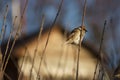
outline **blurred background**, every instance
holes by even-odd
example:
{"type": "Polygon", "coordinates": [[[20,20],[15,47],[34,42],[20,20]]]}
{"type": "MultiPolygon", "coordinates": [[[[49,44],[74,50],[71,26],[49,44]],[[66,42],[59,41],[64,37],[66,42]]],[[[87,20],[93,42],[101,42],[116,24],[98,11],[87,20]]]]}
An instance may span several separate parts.
{"type": "MultiPolygon", "coordinates": [[[[84,44],[89,45],[90,48],[94,49],[94,51],[98,52],[100,44],[101,36],[105,20],[107,20],[107,24],[103,41],[102,52],[104,64],[111,70],[114,72],[115,70],[118,66],[120,62],[120,40],[119,42],[120,36],[119,32],[120,30],[120,22],[119,24],[120,18],[120,14],[119,16],[120,10],[120,0],[87,0],[87,4],[85,20],[85,25],[88,31],[83,41],[84,44]]],[[[45,16],[45,21],[44,30],[47,29],[48,29],[53,22],[55,18],[55,16],[58,10],[59,5],[61,1],[62,0],[28,0],[28,3],[25,14],[24,14],[22,30],[22,35],[26,36],[31,35],[39,30],[40,22],[41,24],[41,20],[43,13],[45,16]]],[[[81,19],[83,10],[84,0],[64,0],[61,10],[56,22],[56,25],[59,24],[65,29],[69,32],[75,28],[81,25],[81,19]]],[[[7,3],[8,5],[8,14],[6,19],[6,23],[7,27],[6,30],[5,39],[8,39],[9,33],[10,35],[10,30],[15,16],[17,16],[17,20],[15,24],[14,30],[16,30],[19,23],[20,19],[25,3],[26,0],[0,0],[0,29],[2,29],[2,27],[5,11],[7,3]]]]}

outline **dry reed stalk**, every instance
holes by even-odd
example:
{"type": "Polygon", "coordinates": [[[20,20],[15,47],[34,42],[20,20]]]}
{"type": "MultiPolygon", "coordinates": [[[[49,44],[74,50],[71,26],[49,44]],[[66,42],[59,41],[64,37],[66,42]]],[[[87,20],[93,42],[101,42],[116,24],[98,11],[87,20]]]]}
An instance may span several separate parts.
{"type": "MultiPolygon", "coordinates": [[[[12,25],[10,32],[9,39],[7,43],[7,46],[5,47],[9,47],[10,41],[12,37],[12,33],[14,32],[14,27],[17,17],[16,15],[13,23],[13,27],[12,25]]],[[[15,59],[11,53],[11,57],[10,57],[14,65],[18,70],[18,73],[20,69],[15,59]]],[[[5,50],[6,55],[7,54],[8,52],[8,50],[5,50]]],[[[4,59],[6,59],[6,56],[5,57],[4,59]]]]}
{"type": "MultiPolygon", "coordinates": [[[[13,28],[14,25],[17,17],[16,15],[13,23],[13,25],[10,31],[10,35],[8,40],[7,45],[5,49],[5,53],[3,57],[3,61],[1,69],[2,71],[3,67],[3,66],[5,62],[5,60],[7,57],[6,58],[7,55],[9,44],[12,36],[13,28]]],[[[19,71],[19,68],[15,61],[16,60],[12,57],[14,56],[12,56],[10,57],[13,62],[13,63],[17,68],[19,71]]],[[[5,35],[5,34],[4,33],[4,35],[5,35]]]]}
{"type": "Polygon", "coordinates": [[[6,26],[2,29],[2,33],[1,44],[3,43],[5,36],[7,25],[4,25],[6,26]]]}
{"type": "Polygon", "coordinates": [[[21,72],[23,65],[23,64],[25,60],[25,58],[27,54],[27,47],[25,47],[25,52],[23,58],[21,65],[19,74],[18,79],[19,80],[20,80],[21,75],[22,71],[21,72]]]}
{"type": "Polygon", "coordinates": [[[105,79],[104,78],[104,70],[102,69],[103,70],[102,73],[101,80],[105,79]]]}
{"type": "MultiPolygon", "coordinates": [[[[79,60],[81,48],[81,44],[82,40],[81,42],[82,34],[83,29],[81,29],[80,33],[80,37],[78,49],[77,61],[77,65],[76,76],[76,80],[78,80],[79,76],[79,60]]],[[[83,26],[80,28],[83,28],[84,23],[84,19],[86,11],[87,0],[84,1],[83,13],[82,18],[82,22],[81,26],[83,26]]]]}
{"type": "MultiPolygon", "coordinates": [[[[76,65],[77,65],[77,55],[73,53],[73,71],[72,71],[73,73],[72,74],[74,79],[76,77],[76,73],[75,72],[76,72],[76,65]]],[[[77,53],[77,52],[74,52],[77,53]]],[[[76,50],[75,50],[76,51],[76,50]]]]}
{"type": "MultiPolygon", "coordinates": [[[[3,17],[4,19],[3,19],[3,24],[2,25],[1,33],[0,33],[0,40],[2,41],[0,42],[0,51],[1,51],[1,46],[4,38],[4,35],[6,31],[5,31],[6,27],[5,27],[6,25],[5,24],[6,23],[6,18],[8,13],[8,5],[6,6],[5,15],[3,15],[3,17]]],[[[2,60],[2,53],[0,53],[1,58],[0,58],[2,60]]],[[[0,68],[1,68],[1,65],[0,65],[0,68]]],[[[2,64],[2,63],[1,63],[2,64]]]]}
{"type": "Polygon", "coordinates": [[[1,32],[0,36],[1,42],[2,44],[3,38],[5,36],[3,36],[5,32],[6,20],[6,19],[8,12],[8,5],[6,5],[6,8],[3,21],[1,32]]]}
{"type": "MultiPolygon", "coordinates": [[[[18,79],[19,80],[21,79],[22,69],[23,66],[27,55],[28,54],[30,58],[29,52],[30,53],[25,42],[24,43],[24,39],[22,39],[23,45],[24,49],[25,47],[25,52],[23,56],[23,60],[20,62],[22,62],[20,68],[19,72],[18,79]]],[[[29,57],[30,61],[33,61],[30,59],[29,57]]],[[[22,34],[22,29],[21,32],[22,34]]],[[[36,70],[36,72],[37,72],[37,71],[36,70]]]]}
{"type": "Polygon", "coordinates": [[[84,22],[86,11],[87,0],[85,0],[83,10],[82,21],[81,25],[83,28],[84,22]]]}
{"type": "Polygon", "coordinates": [[[98,72],[98,76],[97,79],[101,79],[102,80],[102,75],[103,77],[102,72],[102,66],[99,61],[99,67],[100,67],[98,72]]]}
{"type": "MultiPolygon", "coordinates": [[[[49,40],[52,29],[52,28],[55,24],[60,12],[63,2],[63,0],[61,0],[61,3],[60,3],[58,11],[52,24],[50,27],[48,34],[47,40],[45,46],[41,55],[40,64],[39,62],[39,67],[38,71],[40,72],[40,70],[43,58],[44,58],[46,50],[49,40]]],[[[39,73],[38,75],[40,76],[39,73]]]]}
{"type": "MultiPolygon", "coordinates": [[[[78,49],[77,61],[77,65],[76,76],[76,80],[78,80],[79,76],[79,60],[81,47],[81,35],[80,37],[80,41],[78,49]]],[[[82,32],[82,31],[81,30],[81,32],[82,32]]]]}
{"type": "MultiPolygon", "coordinates": [[[[1,45],[3,43],[5,36],[6,29],[7,25],[6,24],[3,32],[3,33],[2,37],[3,36],[1,41],[1,45]]],[[[4,63],[2,59],[2,63],[0,68],[1,68],[2,71],[2,64],[4,63]]]]}
{"type": "MultiPolygon", "coordinates": [[[[12,35],[12,31],[13,33],[12,29],[12,27],[10,33],[7,44],[5,51],[5,53],[3,57],[3,64],[2,62],[1,71],[3,69],[3,65],[5,62],[5,58],[6,58],[9,46],[12,35]]],[[[15,18],[12,26],[14,26],[14,25],[16,21],[17,15],[15,18]]]]}
{"type": "Polygon", "coordinates": [[[13,49],[16,41],[18,37],[18,31],[22,28],[18,28],[17,31],[16,36],[15,34],[15,38],[11,47],[10,51],[6,60],[6,61],[5,65],[3,69],[3,74],[7,66],[7,64],[11,55],[13,49]]]}
{"type": "MultiPolygon", "coordinates": [[[[5,25],[5,27],[3,35],[2,42],[3,42],[5,35],[7,25],[5,25]]],[[[5,72],[5,76],[9,79],[7,80],[13,80],[8,76],[5,72]]],[[[3,60],[0,68],[1,68],[1,72],[2,70],[3,60]]],[[[3,73],[2,76],[3,78],[3,73]]]]}
{"type": "MultiPolygon", "coordinates": [[[[102,61],[102,53],[101,52],[102,52],[102,48],[101,48],[101,51],[100,51],[100,63],[99,64],[102,67],[100,68],[101,70],[100,69],[98,74],[98,79],[100,77],[100,73],[101,73],[101,79],[103,80],[104,74],[105,72],[104,73],[105,70],[103,66],[103,61],[102,61]],[[101,72],[102,71],[102,72],[101,72]]],[[[105,34],[106,23],[108,22],[105,20],[105,22],[104,22],[104,28],[103,27],[102,38],[101,38],[101,41],[103,45],[104,35],[105,34]]],[[[101,46],[102,47],[102,46],[101,46]]]]}
{"type": "Polygon", "coordinates": [[[20,22],[18,26],[17,31],[15,35],[15,37],[12,44],[10,51],[6,60],[5,67],[4,65],[3,71],[3,75],[4,73],[4,72],[7,66],[7,64],[9,60],[14,47],[16,41],[19,35],[20,30],[21,32],[22,24],[23,16],[25,12],[27,6],[28,0],[26,0],[25,6],[23,10],[23,11],[20,22]]]}
{"type": "Polygon", "coordinates": [[[6,5],[6,8],[4,18],[2,28],[2,32],[4,32],[4,28],[6,23],[6,19],[8,12],[8,5],[6,5]]]}
{"type": "Polygon", "coordinates": [[[12,80],[5,72],[4,75],[9,79],[7,80],[12,80]]]}
{"type": "MultiPolygon", "coordinates": [[[[1,42],[0,47],[2,43],[4,38],[6,27],[6,19],[8,12],[8,5],[6,5],[5,13],[3,19],[4,17],[3,22],[1,32],[0,36],[1,42]]],[[[2,60],[1,69],[2,67],[3,62],[2,60]]],[[[0,49],[1,51],[1,46],[0,49]]],[[[2,69],[1,70],[2,72],[2,69]]],[[[3,78],[3,75],[2,76],[3,78]]]]}
{"type": "MultiPolygon", "coordinates": [[[[42,21],[41,21],[39,34],[37,40],[36,46],[34,52],[34,54],[32,62],[32,66],[30,72],[30,80],[31,80],[32,74],[32,70],[34,66],[35,58],[38,51],[39,43],[42,32],[45,20],[45,16],[43,14],[42,19],[42,21]]],[[[38,70],[38,72],[39,72],[39,71],[38,70]]]]}
{"type": "MultiPolygon", "coordinates": [[[[23,58],[21,62],[22,62],[20,68],[18,79],[19,80],[21,79],[22,72],[22,68],[24,64],[24,63],[27,58],[26,56],[28,55],[30,57],[29,53],[30,53],[27,47],[27,45],[25,45],[24,39],[23,41],[24,45],[22,46],[25,48],[25,52],[23,56],[23,58]]],[[[32,61],[30,58],[28,59],[31,61],[32,61]]],[[[36,70],[36,72],[37,72],[37,71],[36,70]]]]}
{"type": "MultiPolygon", "coordinates": [[[[1,71],[3,69],[3,65],[5,61],[6,56],[6,52],[5,53],[3,57],[3,60],[1,66],[1,71]]],[[[10,80],[13,80],[8,76],[5,72],[5,76],[10,80]]],[[[7,48],[5,49],[8,49],[8,45],[10,41],[9,39],[8,41],[7,48]]],[[[5,24],[5,31],[3,32],[6,32],[6,28],[7,26],[5,24]]],[[[3,38],[4,40],[5,33],[3,34],[3,38]]],[[[8,51],[6,50],[4,51],[8,51]]],[[[2,39],[2,41],[3,41],[3,40],[2,39]]]]}
{"type": "MultiPolygon", "coordinates": [[[[101,66],[103,69],[102,62],[101,55],[102,57],[101,52],[102,54],[102,48],[104,36],[106,24],[107,21],[105,20],[103,29],[101,38],[100,45],[99,52],[98,52],[100,56],[100,63],[98,58],[97,61],[94,74],[93,79],[94,80],[95,80],[95,79],[97,72],[98,65],[102,65],[101,66]]],[[[99,71],[98,76],[99,78],[99,75],[100,71],[99,71]]]]}
{"type": "MultiPolygon", "coordinates": [[[[51,80],[52,80],[52,76],[49,70],[51,69],[49,68],[48,67],[48,66],[45,60],[46,58],[46,56],[44,56],[43,62],[44,66],[46,69],[47,73],[47,77],[51,80]]],[[[41,79],[40,78],[39,74],[38,77],[39,79],[37,80],[41,79]]]]}
{"type": "MultiPolygon", "coordinates": [[[[115,47],[115,40],[114,42],[115,38],[114,35],[113,30],[112,30],[115,25],[114,26],[114,21],[111,17],[110,22],[110,27],[109,32],[111,36],[111,42],[113,42],[112,45],[114,46],[112,46],[114,53],[120,52],[118,51],[120,50],[118,50],[116,45],[115,47]]],[[[109,75],[110,79],[113,79],[113,76],[115,72],[114,71],[114,70],[110,73],[110,77],[109,75]]],[[[114,69],[112,64],[111,65],[112,69],[114,69]]]]}

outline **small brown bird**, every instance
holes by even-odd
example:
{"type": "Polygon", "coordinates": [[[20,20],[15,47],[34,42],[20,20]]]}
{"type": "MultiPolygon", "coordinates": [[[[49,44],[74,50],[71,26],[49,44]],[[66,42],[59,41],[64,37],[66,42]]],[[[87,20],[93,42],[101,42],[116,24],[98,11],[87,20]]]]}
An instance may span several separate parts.
{"type": "Polygon", "coordinates": [[[78,45],[79,44],[80,36],[81,33],[81,42],[82,41],[85,35],[85,34],[87,31],[85,27],[86,26],[81,26],[77,28],[76,28],[72,31],[68,37],[67,42],[66,40],[66,44],[74,44],[78,45]],[[83,32],[81,32],[81,31],[82,31],[83,32]]]}

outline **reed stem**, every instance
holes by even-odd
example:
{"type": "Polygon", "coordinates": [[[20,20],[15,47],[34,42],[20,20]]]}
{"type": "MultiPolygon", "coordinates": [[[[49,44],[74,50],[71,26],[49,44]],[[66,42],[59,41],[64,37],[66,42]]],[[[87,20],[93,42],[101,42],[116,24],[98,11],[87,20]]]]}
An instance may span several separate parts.
{"type": "MultiPolygon", "coordinates": [[[[60,12],[63,2],[63,0],[61,0],[61,3],[60,3],[58,11],[52,24],[48,33],[48,35],[47,40],[45,46],[41,55],[39,66],[38,72],[39,71],[40,73],[40,70],[43,58],[44,58],[46,50],[49,40],[52,29],[52,28],[55,24],[60,12]]],[[[39,72],[37,76],[40,76],[39,72]]]]}
{"type": "Polygon", "coordinates": [[[22,14],[20,22],[18,26],[17,31],[15,35],[15,37],[12,44],[10,51],[6,60],[5,67],[4,65],[3,71],[3,75],[4,73],[6,68],[9,60],[14,47],[16,41],[19,35],[20,30],[21,32],[22,24],[23,16],[25,12],[27,6],[28,0],[26,0],[25,6],[22,14]]]}
{"type": "MultiPolygon", "coordinates": [[[[42,32],[45,20],[45,16],[43,14],[42,19],[42,21],[40,25],[40,29],[37,41],[36,47],[34,51],[34,54],[32,62],[32,66],[30,72],[30,80],[32,76],[32,68],[33,70],[35,60],[36,54],[38,50],[40,39],[42,32]]],[[[39,72],[39,71],[38,70],[38,72],[39,72]]]]}
{"type": "MultiPolygon", "coordinates": [[[[102,50],[103,41],[104,37],[105,29],[107,21],[105,20],[103,29],[101,38],[100,45],[99,52],[98,52],[100,56],[100,63],[99,62],[99,59],[97,59],[97,61],[94,74],[93,79],[94,80],[95,80],[95,75],[96,77],[98,65],[100,64],[101,66],[103,70],[102,59],[101,58],[102,54],[101,56],[102,50]]],[[[100,71],[98,74],[98,78],[100,73],[100,71]]]]}
{"type": "MultiPolygon", "coordinates": [[[[81,48],[81,44],[82,40],[81,42],[82,37],[82,33],[83,29],[81,29],[80,33],[80,37],[78,49],[77,61],[77,65],[76,76],[76,80],[78,80],[79,76],[79,60],[81,48]]],[[[80,28],[83,28],[84,24],[84,19],[86,11],[86,8],[87,0],[85,0],[83,9],[82,22],[81,26],[83,26],[80,28]]]]}

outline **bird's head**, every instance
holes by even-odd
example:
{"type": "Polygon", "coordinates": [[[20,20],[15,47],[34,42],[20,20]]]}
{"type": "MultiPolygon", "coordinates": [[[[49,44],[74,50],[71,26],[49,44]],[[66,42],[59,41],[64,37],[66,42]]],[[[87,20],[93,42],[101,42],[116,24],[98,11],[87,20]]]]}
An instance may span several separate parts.
{"type": "Polygon", "coordinates": [[[86,32],[88,32],[85,26],[80,26],[80,28],[86,32]]]}

